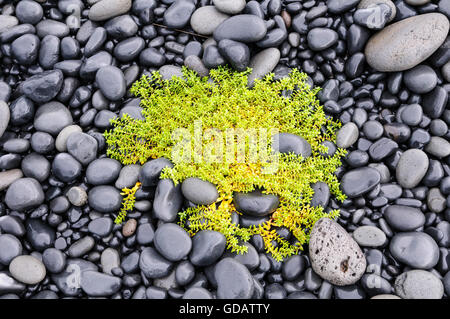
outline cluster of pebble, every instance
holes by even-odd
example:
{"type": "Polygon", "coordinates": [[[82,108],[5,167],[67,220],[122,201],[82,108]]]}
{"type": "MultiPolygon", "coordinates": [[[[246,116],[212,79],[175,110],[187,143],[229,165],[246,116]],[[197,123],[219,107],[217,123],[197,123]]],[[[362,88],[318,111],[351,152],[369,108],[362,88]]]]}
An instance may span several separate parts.
{"type": "MultiPolygon", "coordinates": [[[[450,99],[450,39],[449,34],[450,0],[203,0],[24,0],[18,1],[0,0],[0,298],[63,298],[101,297],[131,299],[176,298],[337,298],[447,298],[450,294],[450,99]],[[265,252],[262,237],[255,236],[247,243],[248,253],[239,256],[226,250],[225,236],[215,231],[203,231],[191,238],[176,222],[177,213],[189,205],[213,203],[218,197],[214,185],[193,178],[176,187],[168,180],[159,180],[159,172],[171,162],[162,158],[140,165],[125,166],[107,157],[103,132],[111,127],[110,120],[126,113],[143,119],[139,102],[127,90],[142,75],[158,69],[164,78],[180,75],[182,64],[206,77],[210,69],[227,64],[240,71],[250,66],[249,85],[271,71],[280,79],[296,67],[309,75],[311,85],[323,87],[318,96],[326,113],[342,121],[335,144],[328,145],[331,153],[338,147],[349,149],[342,167],[336,172],[348,199],[341,203],[332,198],[325,184],[315,185],[314,204],[342,211],[337,222],[322,218],[312,230],[309,246],[303,253],[278,262],[265,252]],[[138,180],[143,184],[136,194],[136,205],[124,225],[113,224],[122,202],[121,188],[133,186],[138,180]]],[[[248,215],[237,216],[236,221],[245,226],[265,220],[278,204],[278,198],[257,193],[235,195],[236,206],[248,215]]],[[[286,148],[303,150],[309,146],[294,138],[295,144],[286,148]]],[[[290,232],[279,228],[280,235],[289,239],[290,232]]]]}

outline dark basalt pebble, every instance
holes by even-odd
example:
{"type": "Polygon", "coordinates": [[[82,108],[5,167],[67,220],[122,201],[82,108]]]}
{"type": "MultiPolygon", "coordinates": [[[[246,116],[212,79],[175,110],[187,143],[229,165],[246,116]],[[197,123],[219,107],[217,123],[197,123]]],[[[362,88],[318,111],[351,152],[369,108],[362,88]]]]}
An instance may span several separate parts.
{"type": "Polygon", "coordinates": [[[269,215],[275,211],[278,207],[279,203],[279,199],[276,195],[268,194],[263,194],[261,191],[257,190],[249,193],[235,193],[233,196],[233,202],[237,210],[242,213],[248,215],[255,217],[264,217],[269,215]]]}

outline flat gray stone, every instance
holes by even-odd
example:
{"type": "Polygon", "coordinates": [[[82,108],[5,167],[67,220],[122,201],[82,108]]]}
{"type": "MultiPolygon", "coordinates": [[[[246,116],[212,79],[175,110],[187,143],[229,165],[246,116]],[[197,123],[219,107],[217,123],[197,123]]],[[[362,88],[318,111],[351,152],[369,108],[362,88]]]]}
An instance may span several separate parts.
{"type": "Polygon", "coordinates": [[[132,2],[131,0],[102,0],[97,2],[90,8],[89,13],[89,20],[94,21],[104,21],[128,12],[131,8],[132,2]]]}
{"type": "Polygon", "coordinates": [[[361,246],[366,247],[378,247],[383,245],[386,241],[386,236],[384,232],[380,229],[374,226],[370,226],[361,226],[355,229],[353,233],[353,237],[357,243],[361,246]]]}
{"type": "Polygon", "coordinates": [[[266,75],[274,70],[280,59],[281,53],[277,48],[270,48],[263,50],[251,58],[249,66],[252,70],[248,77],[248,86],[253,87],[255,80],[263,78],[266,75]]]}
{"type": "Polygon", "coordinates": [[[191,17],[190,23],[193,30],[198,33],[204,35],[212,35],[214,31],[217,27],[220,24],[230,16],[217,10],[215,6],[203,6],[194,11],[191,17]]]}
{"type": "Polygon", "coordinates": [[[442,299],[444,292],[444,287],[441,280],[434,275],[430,272],[423,270],[412,270],[403,273],[396,278],[394,287],[397,295],[404,299],[442,299]]]}
{"type": "Polygon", "coordinates": [[[343,126],[338,130],[337,135],[336,145],[340,148],[347,148],[351,146],[358,140],[359,134],[359,130],[356,124],[352,122],[349,122],[343,126]]]}
{"type": "Polygon", "coordinates": [[[12,260],[9,266],[9,270],[11,274],[16,280],[25,284],[32,285],[36,284],[40,282],[45,278],[46,274],[46,269],[43,263],[38,259],[32,256],[26,255],[18,256],[12,260]]]}
{"type": "Polygon", "coordinates": [[[428,169],[429,165],[429,160],[426,154],[422,151],[418,149],[409,149],[402,154],[400,158],[396,167],[396,175],[397,181],[402,187],[407,188],[413,188],[417,186],[425,175],[428,169]]]}

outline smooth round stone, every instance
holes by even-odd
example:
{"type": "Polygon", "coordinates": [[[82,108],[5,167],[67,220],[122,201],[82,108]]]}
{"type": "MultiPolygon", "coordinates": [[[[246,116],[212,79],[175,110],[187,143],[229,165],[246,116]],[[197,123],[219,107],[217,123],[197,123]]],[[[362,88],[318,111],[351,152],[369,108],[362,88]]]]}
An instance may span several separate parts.
{"type": "Polygon", "coordinates": [[[166,167],[173,168],[173,164],[167,159],[162,157],[157,159],[151,160],[145,163],[142,167],[139,173],[139,180],[142,184],[143,187],[148,187],[157,186],[159,181],[159,177],[162,171],[166,167]]]}
{"type": "Polygon", "coordinates": [[[445,109],[448,99],[448,95],[447,91],[443,87],[437,86],[432,91],[428,93],[423,96],[422,104],[424,112],[427,115],[431,118],[434,119],[440,118],[445,109]]]}
{"type": "Polygon", "coordinates": [[[120,256],[117,250],[112,248],[107,248],[102,252],[101,257],[101,263],[103,272],[107,274],[112,275],[112,269],[119,267],[120,267],[120,256]]]}
{"type": "Polygon", "coordinates": [[[28,285],[34,285],[39,283],[45,278],[46,274],[46,269],[43,263],[38,259],[32,256],[26,255],[18,256],[12,260],[9,266],[9,271],[14,278],[18,281],[28,285]]]}
{"type": "Polygon", "coordinates": [[[13,41],[11,45],[11,53],[14,59],[20,64],[26,65],[30,65],[34,63],[38,56],[40,41],[36,35],[32,34],[25,34],[13,41]]]}
{"type": "Polygon", "coordinates": [[[335,31],[328,28],[313,28],[308,32],[307,39],[309,48],[314,51],[321,51],[329,48],[336,44],[338,40],[338,35],[335,31]]]}
{"type": "Polygon", "coordinates": [[[42,256],[42,260],[47,270],[52,273],[59,273],[63,271],[65,269],[66,265],[66,255],[62,252],[59,250],[55,248],[48,248],[43,252],[42,256]]]}
{"type": "Polygon", "coordinates": [[[133,165],[128,165],[123,167],[120,172],[118,177],[115,183],[115,187],[119,189],[128,188],[129,188],[135,185],[138,180],[139,176],[139,173],[141,169],[141,166],[137,164],[131,164],[133,165]]]}
{"type": "Polygon", "coordinates": [[[188,23],[191,17],[191,16],[195,9],[195,4],[190,1],[178,1],[173,2],[168,9],[164,12],[163,21],[164,25],[170,28],[176,28],[181,29],[185,27],[188,23]]]}
{"type": "Polygon", "coordinates": [[[213,3],[216,8],[220,11],[227,14],[234,15],[239,13],[243,10],[246,5],[246,1],[244,0],[213,0],[213,3]]]}
{"type": "Polygon", "coordinates": [[[136,34],[138,30],[138,26],[130,15],[122,15],[110,20],[105,24],[105,28],[109,36],[113,38],[120,39],[125,39],[130,38],[136,34]]]}
{"type": "Polygon", "coordinates": [[[352,122],[349,122],[343,126],[338,130],[337,134],[336,145],[340,148],[348,148],[354,144],[358,139],[359,135],[359,130],[357,126],[357,125],[352,122]]]}
{"type": "Polygon", "coordinates": [[[115,187],[111,186],[97,186],[93,188],[88,192],[88,201],[90,206],[95,210],[102,213],[110,213],[118,211],[120,209],[122,202],[122,197],[119,192],[115,187]]]}
{"type": "Polygon", "coordinates": [[[81,272],[81,276],[80,285],[81,289],[88,295],[94,297],[101,297],[110,296],[114,294],[120,290],[121,286],[121,279],[117,277],[111,276],[100,272],[87,270],[88,271],[81,272]]]}
{"type": "Polygon", "coordinates": [[[348,197],[353,198],[358,197],[370,191],[376,187],[380,182],[381,177],[379,172],[375,168],[367,167],[363,167],[361,168],[354,169],[345,173],[341,180],[341,189],[348,197]]]}
{"type": "Polygon", "coordinates": [[[192,15],[190,21],[191,26],[194,31],[199,34],[204,35],[212,35],[214,31],[217,27],[219,25],[229,17],[229,15],[223,13],[217,10],[215,6],[204,6],[197,9],[192,15]]]}
{"type": "Polygon", "coordinates": [[[29,150],[30,144],[28,140],[24,139],[17,138],[13,138],[6,141],[3,145],[3,150],[4,152],[17,153],[23,153],[29,150]]]}
{"type": "Polygon", "coordinates": [[[118,68],[114,66],[107,66],[99,69],[96,75],[96,82],[100,90],[105,97],[112,101],[116,101],[120,99],[125,95],[126,91],[126,85],[124,76],[122,71],[118,68]]]}
{"type": "Polygon", "coordinates": [[[170,80],[171,78],[175,76],[176,77],[183,78],[182,70],[181,67],[174,65],[163,65],[163,66],[158,69],[160,70],[158,70],[163,80],[170,80]]]}
{"type": "Polygon", "coordinates": [[[56,139],[55,144],[56,149],[60,152],[67,152],[67,140],[69,136],[73,133],[78,132],[82,132],[82,130],[80,126],[76,125],[70,125],[61,130],[56,139]]]}
{"type": "Polygon", "coordinates": [[[147,245],[153,242],[154,238],[154,229],[151,223],[145,223],[139,225],[136,232],[136,239],[139,244],[143,245],[147,245]]]}
{"type": "Polygon", "coordinates": [[[56,235],[54,229],[48,225],[44,223],[38,219],[29,219],[26,223],[26,236],[28,241],[34,249],[39,250],[37,251],[42,251],[54,245],[56,235]]]}
{"type": "Polygon", "coordinates": [[[166,57],[160,52],[157,49],[153,48],[147,48],[142,51],[139,58],[140,63],[145,66],[151,66],[156,67],[163,66],[166,61],[166,57]]]}
{"type": "Polygon", "coordinates": [[[0,15],[0,34],[15,26],[17,26],[19,23],[18,19],[14,16],[6,15],[0,15]]]}
{"type": "Polygon", "coordinates": [[[79,73],[82,79],[83,78],[90,79],[94,79],[97,71],[101,68],[112,64],[112,57],[108,52],[104,51],[101,51],[86,59],[81,66],[79,73]]]}
{"type": "Polygon", "coordinates": [[[249,63],[250,59],[250,51],[248,47],[243,43],[231,40],[225,39],[219,42],[218,47],[220,53],[231,65],[235,70],[240,71],[245,71],[249,63]]]}
{"type": "Polygon", "coordinates": [[[38,181],[32,178],[20,178],[12,183],[9,187],[6,193],[5,200],[6,205],[12,210],[25,211],[38,206],[44,202],[44,193],[42,187],[38,181]]]}
{"type": "Polygon", "coordinates": [[[206,289],[201,287],[191,287],[184,293],[182,299],[214,299],[212,294],[206,289]]]}
{"type": "Polygon", "coordinates": [[[86,176],[87,182],[93,185],[103,185],[110,184],[116,181],[119,175],[121,168],[121,164],[116,160],[108,158],[103,158],[92,161],[88,166],[86,170],[86,176]]]}
{"type": "Polygon", "coordinates": [[[310,234],[309,253],[312,268],[320,277],[334,285],[341,286],[352,285],[360,279],[366,270],[366,260],[361,250],[358,245],[348,233],[340,225],[328,218],[322,218],[316,222],[310,234]]]}
{"type": "Polygon", "coordinates": [[[157,228],[154,239],[154,244],[156,249],[162,256],[171,261],[177,261],[181,260],[188,255],[191,250],[192,246],[192,242],[188,233],[184,229],[177,225],[171,223],[167,223],[157,228]]]}
{"type": "Polygon", "coordinates": [[[293,153],[296,155],[301,155],[305,159],[311,156],[312,151],[311,146],[303,137],[294,134],[286,133],[279,133],[272,137],[272,144],[278,152],[283,153],[293,153]]]}
{"type": "Polygon", "coordinates": [[[22,96],[10,103],[10,120],[12,125],[19,126],[25,124],[29,122],[34,118],[35,110],[35,106],[33,102],[28,97],[22,96]]]}
{"type": "Polygon", "coordinates": [[[233,202],[236,208],[236,210],[246,215],[257,217],[262,217],[267,216],[271,214],[277,209],[279,204],[279,200],[277,196],[272,194],[265,194],[258,190],[247,193],[235,193],[233,196],[233,202]]]}
{"type": "Polygon", "coordinates": [[[445,139],[441,137],[436,136],[432,136],[430,141],[426,146],[424,149],[426,152],[438,158],[442,158],[447,157],[450,153],[450,142],[449,142],[445,139]]]}
{"type": "Polygon", "coordinates": [[[135,232],[137,227],[137,220],[135,219],[129,219],[125,224],[122,229],[122,233],[124,237],[128,237],[132,236],[135,232]]]}
{"type": "Polygon", "coordinates": [[[177,215],[180,210],[182,205],[183,199],[181,192],[181,186],[179,185],[175,186],[172,180],[168,179],[160,180],[156,188],[154,201],[153,204],[153,208],[154,216],[159,219],[165,222],[172,222],[176,219],[177,215]]]}
{"type": "Polygon", "coordinates": [[[20,241],[14,236],[9,234],[3,234],[1,235],[0,236],[0,264],[2,264],[6,266],[9,265],[12,260],[16,257],[22,254],[22,245],[20,241]]]}
{"type": "Polygon", "coordinates": [[[402,231],[412,231],[424,225],[425,223],[425,215],[417,208],[408,206],[398,205],[390,205],[384,212],[384,217],[390,226],[397,230],[402,231]]]}
{"type": "Polygon", "coordinates": [[[121,117],[125,116],[124,115],[124,114],[128,114],[130,117],[135,119],[144,121],[145,119],[142,113],[143,109],[141,107],[132,105],[128,105],[126,106],[120,110],[119,115],[121,117]]]}
{"type": "Polygon", "coordinates": [[[36,130],[44,132],[57,136],[61,130],[67,126],[71,125],[73,122],[72,116],[69,110],[62,104],[58,102],[50,102],[40,106],[37,111],[35,115],[34,122],[34,127],[36,130]]]}
{"type": "Polygon", "coordinates": [[[40,154],[47,154],[53,151],[55,147],[55,140],[50,134],[43,132],[35,132],[31,137],[31,148],[36,152],[40,154]]]}
{"type": "Polygon", "coordinates": [[[148,247],[143,249],[139,258],[139,267],[142,272],[146,277],[151,279],[162,278],[166,276],[171,272],[173,265],[171,262],[162,256],[153,248],[148,247]]]}
{"type": "Polygon", "coordinates": [[[281,53],[277,48],[269,48],[261,51],[252,57],[250,61],[249,66],[252,70],[248,77],[248,86],[252,88],[256,79],[262,79],[266,75],[274,70],[279,61],[280,61],[281,53]]]}
{"type": "Polygon", "coordinates": [[[423,118],[423,110],[420,104],[412,104],[411,105],[407,105],[403,110],[400,115],[402,121],[406,124],[411,126],[415,126],[419,125],[423,118]]]}
{"type": "Polygon", "coordinates": [[[365,49],[365,54],[367,62],[371,67],[380,72],[392,72],[408,70],[421,63],[433,54],[441,45],[446,40],[450,25],[449,20],[443,14],[437,13],[429,13],[407,18],[388,26],[370,38],[365,49]]]}
{"type": "Polygon", "coordinates": [[[329,188],[327,184],[323,182],[317,182],[310,186],[314,190],[314,194],[311,200],[311,206],[314,207],[321,206],[325,208],[328,204],[330,197],[330,192],[329,188]]]}
{"type": "Polygon", "coordinates": [[[253,296],[254,288],[254,281],[248,269],[242,264],[231,258],[224,258],[215,266],[214,275],[217,282],[217,299],[248,299],[253,296]]]}
{"type": "Polygon", "coordinates": [[[254,15],[244,14],[230,17],[224,21],[215,29],[214,33],[214,38],[218,43],[220,40],[227,39],[246,43],[255,42],[261,40],[266,35],[267,31],[266,25],[262,19],[254,15]]]}
{"type": "Polygon", "coordinates": [[[85,236],[72,244],[69,248],[67,252],[69,256],[74,258],[81,257],[89,252],[93,248],[95,244],[95,240],[91,237],[89,236],[85,236]]]}
{"type": "Polygon", "coordinates": [[[78,178],[82,172],[82,165],[74,158],[70,154],[66,153],[59,153],[55,157],[52,164],[52,172],[60,181],[68,183],[72,182],[78,178]]]}
{"type": "MultiPolygon", "coordinates": [[[[29,98],[35,102],[39,103],[43,103],[48,102],[53,99],[57,95],[60,90],[62,86],[63,80],[63,73],[59,70],[54,70],[50,71],[46,71],[33,76],[24,81],[21,86],[21,91],[29,98]]],[[[51,102],[50,104],[54,104],[59,102],[51,102]]],[[[42,107],[39,107],[38,112],[40,111],[42,107]]]]}
{"type": "Polygon", "coordinates": [[[85,133],[79,132],[75,132],[68,136],[66,144],[68,153],[70,154],[82,164],[87,165],[93,161],[96,157],[98,148],[98,144],[97,140],[93,137],[85,133]]]}
{"type": "Polygon", "coordinates": [[[2,191],[6,189],[14,182],[19,179],[23,177],[23,173],[22,170],[18,169],[12,169],[6,171],[0,172],[0,191],[2,191]]]}
{"type": "Polygon", "coordinates": [[[198,178],[191,177],[183,181],[181,186],[181,190],[185,198],[197,205],[209,205],[213,203],[218,199],[219,195],[215,186],[215,185],[207,181],[204,181],[198,178]]]}
{"type": "Polygon", "coordinates": [[[192,250],[189,256],[189,259],[193,265],[203,267],[211,265],[219,259],[222,255],[226,247],[226,238],[222,233],[210,230],[202,230],[195,235],[192,239],[192,250]]]}
{"type": "Polygon", "coordinates": [[[396,175],[397,181],[402,187],[407,188],[413,188],[417,186],[425,175],[428,169],[429,165],[429,160],[426,154],[422,151],[418,149],[409,149],[402,154],[397,164],[396,169],[396,175]]]}
{"type": "Polygon", "coordinates": [[[384,232],[380,229],[376,227],[372,226],[361,226],[356,228],[353,233],[353,237],[357,243],[361,246],[366,247],[379,247],[383,245],[386,241],[386,236],[384,232]]]}
{"type": "Polygon", "coordinates": [[[422,270],[412,270],[405,272],[398,276],[395,281],[395,291],[397,295],[404,299],[442,299],[444,292],[444,287],[442,282],[440,279],[430,272],[422,270]]]}
{"type": "Polygon", "coordinates": [[[0,101],[0,138],[1,138],[8,126],[10,119],[10,109],[7,104],[3,101],[0,101]]]}
{"type": "Polygon", "coordinates": [[[432,237],[425,233],[419,232],[405,232],[396,234],[391,240],[389,249],[396,260],[409,266],[410,267],[418,269],[429,269],[434,267],[438,263],[439,255],[439,250],[438,246],[432,237]]]}
{"type": "Polygon", "coordinates": [[[138,37],[133,37],[124,40],[120,42],[115,46],[114,51],[114,56],[120,61],[125,63],[130,62],[139,56],[139,55],[145,47],[145,42],[142,38],[138,37]]]}
{"type": "Polygon", "coordinates": [[[22,171],[25,176],[33,178],[40,182],[44,182],[48,178],[50,174],[50,164],[48,160],[43,156],[39,154],[35,153],[31,153],[24,157],[21,164],[22,171]]]}
{"type": "Polygon", "coordinates": [[[2,233],[8,233],[13,235],[17,237],[21,237],[22,236],[26,233],[25,228],[21,221],[16,217],[15,217],[7,215],[5,216],[0,217],[0,231],[2,231],[2,233]]]}
{"type": "Polygon", "coordinates": [[[46,35],[42,40],[40,45],[39,56],[39,63],[43,68],[47,69],[51,69],[57,63],[59,59],[60,49],[60,42],[59,38],[53,35],[46,35]]]}
{"type": "Polygon", "coordinates": [[[430,189],[427,195],[427,206],[431,212],[440,213],[446,208],[446,199],[442,194],[439,189],[440,188],[433,188],[431,189],[430,189]]]}
{"type": "Polygon", "coordinates": [[[88,224],[88,228],[89,232],[95,235],[100,237],[104,237],[108,236],[111,232],[113,227],[113,221],[108,217],[101,217],[93,220],[88,224]]]}
{"type": "Polygon", "coordinates": [[[94,21],[104,21],[115,17],[128,12],[131,8],[132,2],[131,0],[102,0],[97,2],[89,9],[89,20],[94,21]]]}
{"type": "Polygon", "coordinates": [[[36,25],[36,29],[37,35],[41,38],[42,38],[48,35],[53,35],[59,38],[62,38],[68,35],[69,35],[70,30],[67,24],[62,22],[50,19],[46,19],[41,21],[36,25]]]}
{"type": "Polygon", "coordinates": [[[405,72],[403,78],[404,83],[407,88],[411,91],[418,94],[422,94],[427,93],[431,91],[436,87],[437,83],[437,76],[434,70],[430,67],[426,65],[419,65],[405,72]]]}

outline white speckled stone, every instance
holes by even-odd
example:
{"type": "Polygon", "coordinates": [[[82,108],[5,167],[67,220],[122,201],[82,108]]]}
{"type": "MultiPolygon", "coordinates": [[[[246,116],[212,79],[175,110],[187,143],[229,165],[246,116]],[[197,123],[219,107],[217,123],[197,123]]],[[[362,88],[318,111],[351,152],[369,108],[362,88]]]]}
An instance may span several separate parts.
{"type": "Polygon", "coordinates": [[[358,245],[342,226],[328,218],[322,218],[316,222],[311,232],[309,246],[309,252],[312,268],[319,276],[331,283],[338,286],[344,286],[353,284],[359,280],[366,270],[366,258],[358,245]]]}

